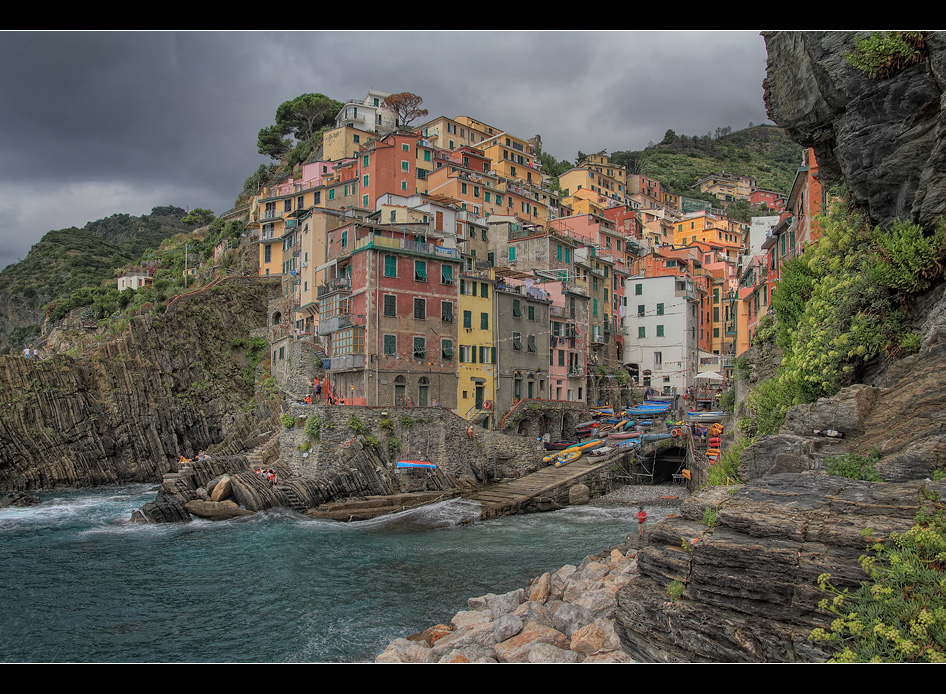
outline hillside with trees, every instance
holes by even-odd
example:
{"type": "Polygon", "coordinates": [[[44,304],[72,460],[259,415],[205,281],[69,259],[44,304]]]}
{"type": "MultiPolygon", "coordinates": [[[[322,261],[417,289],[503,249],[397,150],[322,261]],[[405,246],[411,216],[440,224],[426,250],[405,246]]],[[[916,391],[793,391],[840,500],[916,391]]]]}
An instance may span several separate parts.
{"type": "Polygon", "coordinates": [[[102,283],[115,277],[117,270],[138,259],[150,248],[157,248],[165,239],[190,229],[181,219],[188,213],[177,206],[155,207],[150,215],[135,216],[124,214],[115,214],[107,218],[90,222],[80,229],[75,227],[50,231],[32,247],[26,258],[5,268],[0,275],[0,351],[10,351],[39,333],[44,307],[49,303],[86,288],[98,289],[102,283]]]}
{"type": "Polygon", "coordinates": [[[702,177],[723,171],[757,179],[757,187],[787,194],[791,187],[795,173],[802,161],[802,148],[788,138],[782,129],[772,126],[760,125],[733,132],[730,127],[719,128],[713,133],[697,136],[678,135],[672,130],[667,130],[660,143],[652,143],[642,151],[615,151],[609,156],[612,162],[626,167],[629,174],[641,174],[658,180],[679,195],[704,199],[693,186],[702,177]]]}

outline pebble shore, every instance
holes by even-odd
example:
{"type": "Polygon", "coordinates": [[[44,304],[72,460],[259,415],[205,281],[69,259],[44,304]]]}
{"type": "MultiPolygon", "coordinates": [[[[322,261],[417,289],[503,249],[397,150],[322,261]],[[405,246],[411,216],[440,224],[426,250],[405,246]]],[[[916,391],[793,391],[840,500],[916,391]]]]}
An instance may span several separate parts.
{"type": "MultiPolygon", "coordinates": [[[[586,557],[579,566],[567,565],[552,573],[546,573],[532,580],[528,586],[501,595],[491,594],[468,599],[468,609],[457,613],[448,624],[435,625],[420,633],[393,641],[374,662],[381,663],[625,663],[634,662],[623,651],[614,628],[614,612],[617,591],[637,575],[637,536],[632,532],[626,541],[597,555],[586,557]]],[[[686,488],[674,485],[627,485],[588,504],[603,507],[636,506],[677,506],[686,497],[686,488]]]]}

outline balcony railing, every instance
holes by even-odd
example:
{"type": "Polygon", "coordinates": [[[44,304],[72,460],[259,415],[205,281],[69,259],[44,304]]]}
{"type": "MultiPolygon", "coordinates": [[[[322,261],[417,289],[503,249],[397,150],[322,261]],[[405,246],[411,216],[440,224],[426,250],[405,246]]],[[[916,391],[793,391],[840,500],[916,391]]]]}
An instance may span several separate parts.
{"type": "Polygon", "coordinates": [[[318,326],[318,335],[327,335],[342,329],[354,326],[365,327],[365,319],[363,315],[344,314],[340,315],[321,319],[318,326]]]}
{"type": "Polygon", "coordinates": [[[359,369],[364,368],[366,360],[364,354],[352,354],[350,355],[333,356],[326,360],[323,360],[323,368],[327,371],[337,371],[359,369]]]}
{"type": "Polygon", "coordinates": [[[368,248],[379,248],[408,251],[409,252],[446,258],[459,259],[459,253],[458,249],[444,247],[429,243],[413,241],[413,240],[388,237],[373,234],[357,240],[355,244],[355,250],[360,250],[368,248]]]}
{"type": "Polygon", "coordinates": [[[333,293],[342,291],[349,292],[351,291],[351,283],[349,278],[345,277],[338,278],[333,278],[321,285],[317,287],[317,298],[333,293]]]}

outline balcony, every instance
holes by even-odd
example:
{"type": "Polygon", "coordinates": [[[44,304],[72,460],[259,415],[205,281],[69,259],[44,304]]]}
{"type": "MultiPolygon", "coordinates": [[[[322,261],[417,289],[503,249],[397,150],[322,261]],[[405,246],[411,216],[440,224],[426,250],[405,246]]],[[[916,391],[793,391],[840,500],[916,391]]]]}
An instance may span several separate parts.
{"type": "Polygon", "coordinates": [[[439,246],[434,244],[414,241],[407,239],[403,239],[388,237],[373,234],[357,240],[354,251],[373,248],[399,250],[419,254],[459,260],[460,258],[458,249],[439,246]]]}
{"type": "Polygon", "coordinates": [[[366,360],[364,354],[353,354],[349,355],[334,356],[323,361],[323,367],[325,371],[339,371],[364,369],[366,360]]]}
{"type": "Polygon", "coordinates": [[[343,314],[320,320],[318,327],[318,335],[327,335],[342,329],[354,326],[365,327],[365,320],[364,316],[349,314],[343,314]]]}
{"type": "Polygon", "coordinates": [[[317,287],[317,299],[327,295],[338,292],[351,292],[351,285],[350,278],[344,277],[337,278],[334,278],[317,287]]]}

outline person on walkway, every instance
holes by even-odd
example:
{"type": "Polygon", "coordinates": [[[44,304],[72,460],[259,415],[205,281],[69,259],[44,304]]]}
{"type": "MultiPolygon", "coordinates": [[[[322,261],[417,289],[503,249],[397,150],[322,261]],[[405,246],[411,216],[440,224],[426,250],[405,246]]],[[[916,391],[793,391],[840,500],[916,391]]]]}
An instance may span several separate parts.
{"type": "Polygon", "coordinates": [[[639,540],[644,538],[647,515],[642,506],[640,506],[637,515],[639,540]]]}
{"type": "Polygon", "coordinates": [[[467,429],[467,433],[468,439],[473,439],[473,429],[471,425],[468,425],[467,429]]]}

